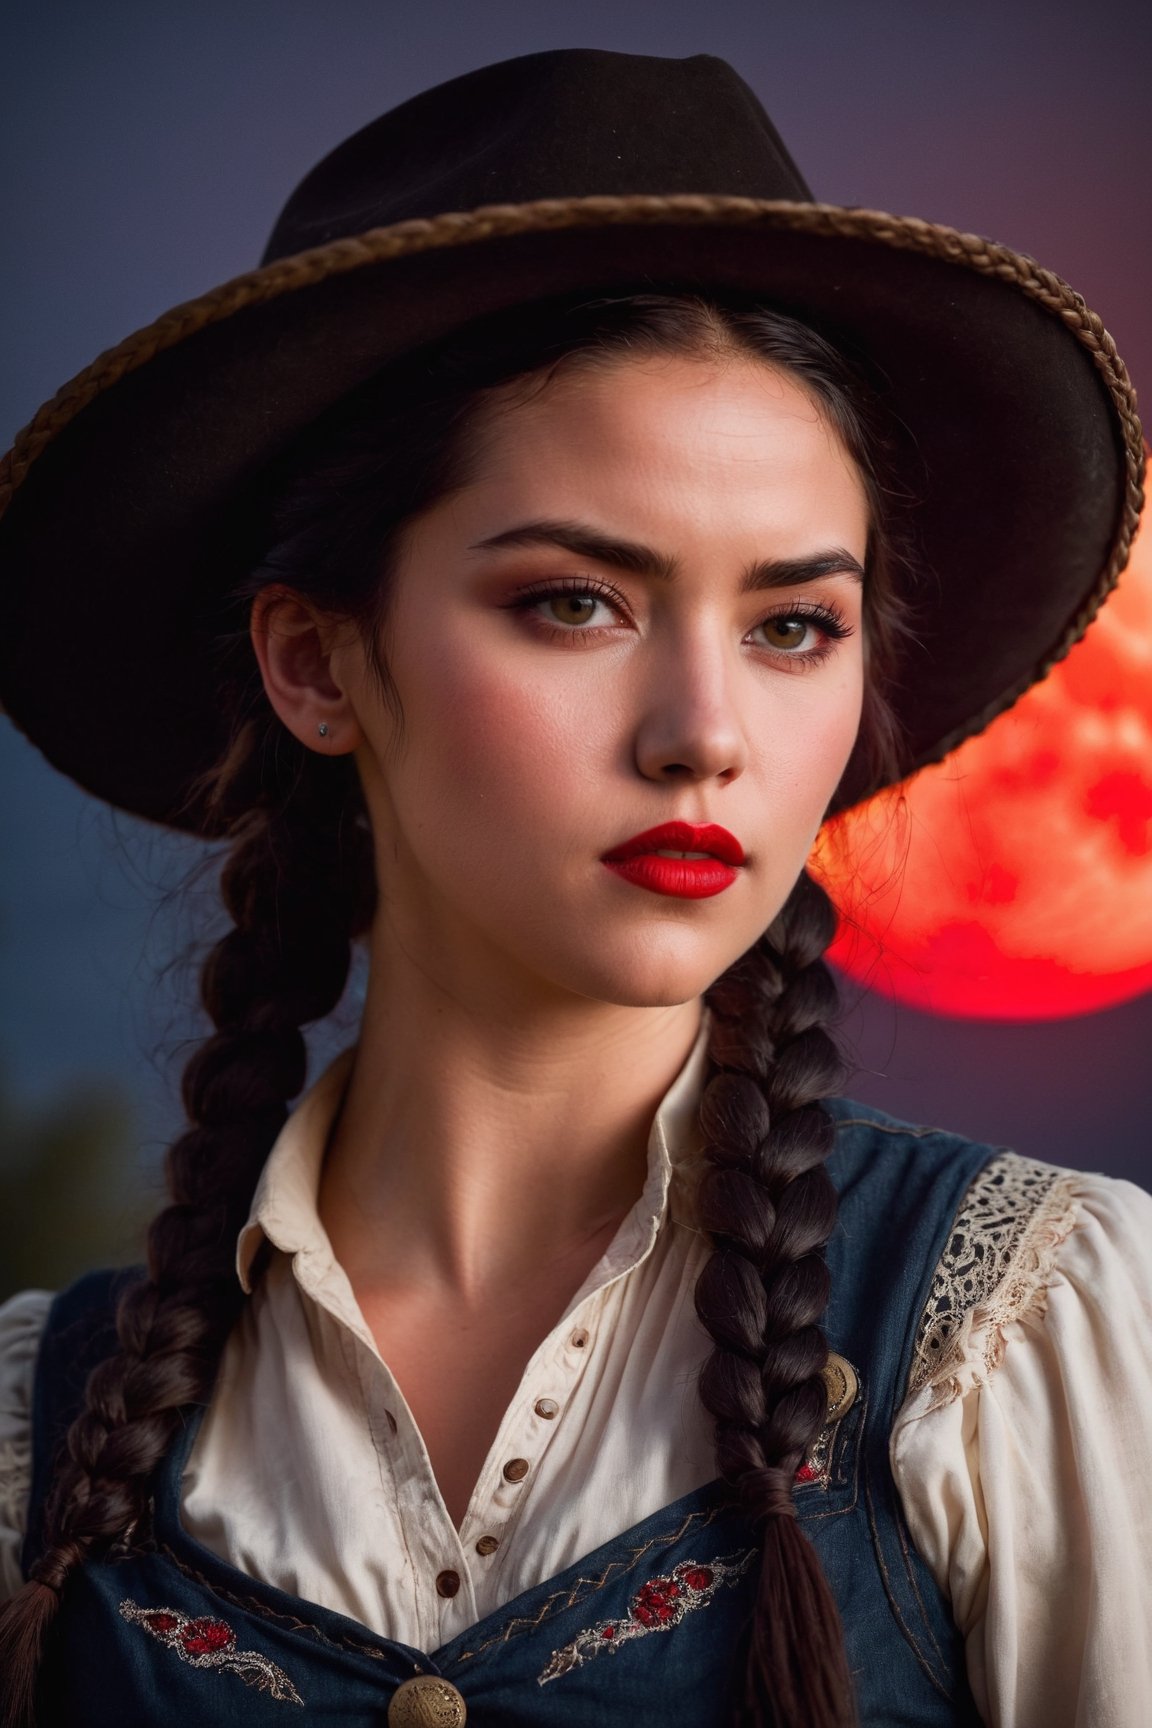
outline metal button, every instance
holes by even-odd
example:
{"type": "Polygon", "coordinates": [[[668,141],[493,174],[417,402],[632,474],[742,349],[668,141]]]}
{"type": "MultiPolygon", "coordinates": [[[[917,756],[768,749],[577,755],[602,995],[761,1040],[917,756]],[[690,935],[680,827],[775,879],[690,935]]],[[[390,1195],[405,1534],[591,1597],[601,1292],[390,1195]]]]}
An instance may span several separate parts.
{"type": "Polygon", "coordinates": [[[478,1540],[475,1545],[477,1553],[486,1557],[495,1552],[499,1546],[499,1539],[490,1535],[485,1535],[478,1540]]]}
{"type": "Polygon", "coordinates": [[[436,1586],[439,1596],[446,1598],[452,1598],[459,1592],[461,1580],[458,1572],[447,1568],[436,1577],[436,1586]]]}
{"type": "Polygon", "coordinates": [[[823,1374],[828,1396],[827,1422],[837,1421],[851,1408],[857,1397],[859,1388],[858,1375],[846,1358],[834,1352],[829,1355],[823,1374]]]}
{"type": "Polygon", "coordinates": [[[570,1341],[571,1347],[583,1349],[587,1344],[588,1340],[588,1335],[586,1331],[582,1330],[578,1330],[572,1334],[570,1341]]]}
{"type": "Polygon", "coordinates": [[[389,1728],[461,1728],[468,1718],[465,1700],[457,1688],[448,1681],[434,1675],[418,1675],[402,1683],[389,1702],[387,1719],[389,1728]]]}
{"type": "Polygon", "coordinates": [[[529,1472],[530,1466],[529,1462],[522,1458],[515,1458],[508,1461],[503,1468],[503,1477],[510,1482],[521,1482],[529,1472]]]}
{"type": "Polygon", "coordinates": [[[536,1415],[546,1419],[553,1419],[558,1413],[559,1405],[554,1401],[547,1398],[541,1398],[536,1403],[534,1407],[536,1415]]]}

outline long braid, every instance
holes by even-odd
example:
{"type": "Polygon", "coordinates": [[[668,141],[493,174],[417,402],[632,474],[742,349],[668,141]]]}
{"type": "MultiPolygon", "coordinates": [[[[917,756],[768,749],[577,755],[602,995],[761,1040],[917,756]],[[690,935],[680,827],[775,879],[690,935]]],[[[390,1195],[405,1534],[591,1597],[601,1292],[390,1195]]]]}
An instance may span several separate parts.
{"type": "Polygon", "coordinates": [[[828,1352],[819,1324],[829,1297],[829,1276],[822,1252],[836,1222],[837,1196],[825,1166],[835,1131],[818,1100],[835,1092],[843,1074],[839,1054],[824,1026],[835,1011],[836,989],[822,957],[835,929],[835,913],[822,889],[805,873],[767,934],[706,993],[711,1015],[709,1075],[699,1106],[708,1164],[700,1189],[701,1218],[715,1245],[696,1285],[696,1310],[717,1345],[700,1376],[700,1398],[716,1420],[717,1467],[763,1535],[757,1603],[742,1674],[737,1676],[734,1722],[764,1728],[848,1728],[855,1718],[841,1626],[832,1593],[815,1552],[797,1525],[792,1493],[794,1477],[825,1417],[826,1391],[821,1374],[828,1352]]]}
{"type": "MultiPolygon", "coordinates": [[[[183,1407],[207,1402],[225,1341],[244,1299],[233,1268],[237,1232],[243,1225],[261,1167],[305,1078],[306,1054],[301,1027],[331,1012],[345,988],[352,938],[370,914],[371,859],[367,832],[345,818],[347,779],[330,764],[298,765],[291,797],[250,803],[223,870],[221,887],[233,926],[211,951],[202,970],[202,1000],[217,1030],[195,1052],[184,1071],[183,1095],[190,1126],[170,1147],[167,1163],[170,1202],[149,1228],[147,1275],[128,1286],[117,1307],[118,1350],[93,1369],[46,1509],[46,1544],[24,1587],[0,1616],[0,1673],[4,1678],[4,1728],[21,1728],[35,1720],[36,1675],[43,1645],[68,1576],[76,1565],[130,1539],[144,1521],[149,1477],[173,1441],[183,1407]]],[[[252,730],[232,756],[226,793],[257,772],[264,751],[252,730]]]]}

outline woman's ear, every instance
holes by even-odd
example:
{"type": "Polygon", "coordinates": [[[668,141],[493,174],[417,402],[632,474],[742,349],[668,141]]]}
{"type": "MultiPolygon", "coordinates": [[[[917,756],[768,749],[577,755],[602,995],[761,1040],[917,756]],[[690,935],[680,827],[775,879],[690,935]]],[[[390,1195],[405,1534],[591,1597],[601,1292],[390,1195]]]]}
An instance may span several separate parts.
{"type": "Polygon", "coordinates": [[[305,598],[289,588],[273,585],[261,591],[253,601],[250,623],[251,637],[268,699],[281,721],[302,744],[322,754],[341,755],[355,750],[362,741],[362,732],[350,697],[334,673],[333,656],[338,644],[346,647],[345,635],[353,626],[334,620],[305,598]]]}

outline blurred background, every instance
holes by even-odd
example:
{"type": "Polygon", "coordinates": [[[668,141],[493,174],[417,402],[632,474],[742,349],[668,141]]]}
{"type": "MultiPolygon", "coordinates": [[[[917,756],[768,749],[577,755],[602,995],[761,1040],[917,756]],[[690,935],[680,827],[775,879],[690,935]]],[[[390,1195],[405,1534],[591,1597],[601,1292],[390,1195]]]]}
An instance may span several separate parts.
{"type": "MultiPolygon", "coordinates": [[[[105,348],[166,309],[256,264],[278,209],[298,178],[345,135],[416,91],[494,59],[553,47],[580,46],[677,56],[707,51],[728,58],[761,96],[819,199],[918,215],[1001,239],[1067,277],[1105,319],[1138,385],[1152,377],[1149,69],[1152,65],[1152,8],[1135,0],[1100,0],[1090,13],[1063,1],[937,6],[914,0],[761,1],[587,0],[578,8],[547,1],[237,0],[41,0],[8,13],[0,78],[4,222],[0,434],[5,445],[53,390],[105,348]]],[[[0,721],[0,1294],[32,1284],[53,1288],[87,1265],[136,1256],[141,1221],[157,1204],[162,1148],[179,1125],[178,1072],[201,1027],[195,1005],[195,963],[215,924],[212,854],[100,806],[51,770],[6,721],[0,721]]],[[[902,1117],[938,1124],[1057,1163],[1152,1183],[1152,994],[1145,990],[1096,1011],[1028,1021],[930,1012],[847,979],[844,1033],[856,1066],[851,1092],[902,1117]]],[[[354,1035],[357,984],[336,1022],[315,1037],[317,1060],[354,1035]]],[[[1152,848],[1152,810],[1129,819],[1129,851],[1152,848]]],[[[1108,907],[1109,882],[1085,882],[1084,895],[1108,907]]]]}

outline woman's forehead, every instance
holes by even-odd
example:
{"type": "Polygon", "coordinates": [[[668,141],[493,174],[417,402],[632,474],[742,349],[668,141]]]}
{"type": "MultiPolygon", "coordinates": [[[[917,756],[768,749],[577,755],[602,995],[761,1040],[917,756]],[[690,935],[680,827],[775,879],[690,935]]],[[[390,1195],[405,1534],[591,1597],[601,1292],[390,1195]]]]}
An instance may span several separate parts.
{"type": "Polygon", "coordinates": [[[815,521],[838,527],[838,538],[862,536],[868,529],[864,482],[835,429],[808,392],[782,370],[755,360],[660,356],[580,369],[553,377],[542,389],[489,411],[477,445],[471,478],[459,499],[467,514],[493,518],[481,537],[499,535],[513,520],[591,514],[607,531],[620,533],[642,521],[691,538],[722,529],[760,528],[802,533],[815,521]]]}

